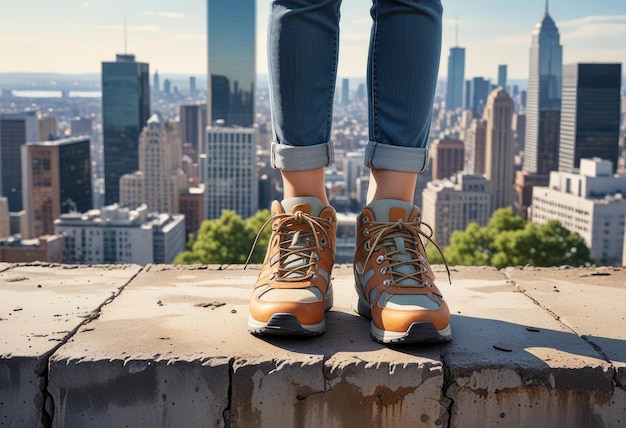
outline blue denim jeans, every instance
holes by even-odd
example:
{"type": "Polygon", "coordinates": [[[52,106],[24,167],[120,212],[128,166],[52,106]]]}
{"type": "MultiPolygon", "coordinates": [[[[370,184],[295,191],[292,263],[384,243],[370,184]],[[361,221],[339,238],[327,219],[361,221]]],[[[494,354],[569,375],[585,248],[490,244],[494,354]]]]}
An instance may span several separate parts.
{"type": "MultiPolygon", "coordinates": [[[[366,149],[364,162],[367,167],[406,172],[421,172],[426,168],[428,161],[428,138],[441,49],[441,28],[442,6],[440,0],[373,0],[371,10],[373,25],[371,30],[367,74],[369,117],[369,139],[366,149]]],[[[331,133],[333,100],[336,81],[339,38],[340,0],[273,0],[271,6],[268,40],[268,56],[270,80],[270,95],[274,132],[272,147],[272,166],[285,170],[309,170],[331,165],[334,161],[331,133]]]]}

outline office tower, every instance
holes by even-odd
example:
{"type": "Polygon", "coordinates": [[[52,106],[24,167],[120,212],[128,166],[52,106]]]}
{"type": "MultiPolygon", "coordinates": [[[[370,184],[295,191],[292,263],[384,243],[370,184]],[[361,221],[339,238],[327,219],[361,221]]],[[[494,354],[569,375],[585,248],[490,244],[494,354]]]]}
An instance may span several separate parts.
{"type": "Polygon", "coordinates": [[[204,188],[202,185],[198,187],[190,187],[184,190],[179,197],[179,201],[180,213],[185,216],[185,233],[187,237],[192,234],[195,236],[199,230],[205,218],[204,211],[204,188]]]}
{"type": "Polygon", "coordinates": [[[122,176],[120,180],[120,205],[133,208],[145,204],[149,212],[170,213],[179,213],[179,196],[186,186],[186,177],[181,168],[181,146],[176,127],[170,122],[166,121],[160,113],[156,113],[151,116],[141,134],[139,146],[139,170],[133,173],[122,176]]]}
{"type": "Polygon", "coordinates": [[[465,150],[463,141],[450,139],[438,139],[434,141],[429,151],[431,158],[432,179],[437,180],[441,180],[452,177],[458,172],[464,170],[465,156],[465,150]]]}
{"type": "Polygon", "coordinates": [[[62,214],[55,224],[55,234],[64,236],[66,263],[79,264],[130,263],[145,265],[151,263],[170,264],[180,252],[184,251],[186,241],[184,216],[180,214],[149,213],[145,204],[135,209],[122,208],[115,204],[99,210],[90,210],[84,213],[74,213],[62,214]]]}
{"type": "Polygon", "coordinates": [[[256,145],[255,130],[251,128],[240,128],[215,127],[207,129],[207,136],[199,163],[200,175],[200,180],[205,186],[205,215],[207,219],[220,218],[223,210],[233,210],[243,218],[251,217],[256,212],[258,204],[257,199],[258,185],[256,175],[256,145]]]}
{"type": "Polygon", "coordinates": [[[156,69],[153,78],[153,86],[152,91],[153,89],[153,94],[158,95],[160,92],[160,82],[159,75],[157,70],[156,69]]]}
{"type": "Polygon", "coordinates": [[[446,110],[453,111],[460,108],[463,108],[463,88],[465,80],[465,48],[459,47],[451,47],[448,59],[448,71],[447,80],[446,99],[445,104],[446,110]]]}
{"type": "Polygon", "coordinates": [[[197,94],[196,82],[196,78],[194,76],[190,76],[189,79],[189,94],[191,97],[195,97],[197,94]]]}
{"type": "Polygon", "coordinates": [[[474,117],[479,118],[483,116],[483,112],[485,108],[486,101],[490,90],[490,82],[482,77],[474,77],[471,82],[471,97],[470,95],[471,104],[469,108],[474,112],[474,117]]]}
{"type": "Polygon", "coordinates": [[[90,141],[88,137],[72,137],[49,141],[28,143],[22,147],[22,166],[23,176],[22,185],[24,208],[27,213],[27,229],[26,238],[35,238],[40,236],[54,233],[54,222],[62,213],[75,212],[83,212],[93,208],[90,150],[90,141]]]}
{"type": "Polygon", "coordinates": [[[358,150],[360,151],[347,152],[343,158],[343,167],[344,179],[346,184],[347,196],[353,199],[357,200],[357,188],[356,186],[357,178],[361,177],[365,175],[369,175],[369,170],[364,166],[363,162],[364,150],[358,150]]]}
{"type": "Polygon", "coordinates": [[[622,197],[626,192],[626,177],[613,175],[614,167],[610,161],[597,158],[591,159],[582,158],[577,172],[551,172],[549,186],[533,188],[532,222],[541,225],[552,219],[558,219],[563,227],[582,236],[590,251],[591,258],[598,261],[602,264],[621,265],[625,231],[624,220],[626,213],[626,200],[622,197]]]}
{"type": "Polygon", "coordinates": [[[526,115],[522,113],[515,113],[512,121],[514,136],[514,151],[517,155],[524,150],[525,135],[526,127],[526,115]]]}
{"type": "Polygon", "coordinates": [[[497,85],[501,87],[505,90],[507,90],[507,65],[498,65],[498,81],[497,85]]]}
{"type": "Polygon", "coordinates": [[[342,97],[341,104],[346,108],[349,104],[349,79],[345,78],[342,81],[342,97]]]}
{"type": "Polygon", "coordinates": [[[38,138],[38,127],[37,114],[34,110],[25,112],[13,113],[0,113],[0,193],[8,199],[10,213],[22,211],[23,202],[22,199],[22,183],[21,158],[20,147],[28,142],[35,142],[38,138]]]}
{"type": "Polygon", "coordinates": [[[365,99],[365,85],[363,84],[359,84],[359,85],[357,88],[356,95],[356,99],[360,101],[364,99],[365,99]]]}
{"type": "Polygon", "coordinates": [[[6,197],[0,196],[0,240],[11,236],[10,212],[9,209],[8,200],[6,197]]]}
{"type": "Polygon", "coordinates": [[[255,0],[208,0],[208,95],[207,100],[208,104],[209,126],[213,125],[218,120],[223,121],[224,125],[231,126],[252,127],[254,123],[255,107],[256,70],[255,45],[256,11],[255,0]]]}
{"type": "Polygon", "coordinates": [[[119,180],[122,175],[136,171],[138,167],[138,154],[139,136],[150,115],[149,65],[145,63],[136,62],[133,54],[118,54],[115,62],[102,62],[102,107],[105,185],[105,204],[109,205],[119,200],[119,180]]]}
{"type": "Polygon", "coordinates": [[[93,132],[93,123],[91,118],[81,117],[77,117],[70,120],[70,127],[71,135],[75,136],[84,135],[91,135],[93,132]]]}
{"type": "Polygon", "coordinates": [[[470,223],[474,222],[481,226],[486,225],[491,215],[491,196],[489,190],[489,184],[485,177],[481,175],[458,173],[450,179],[433,181],[428,183],[422,194],[422,221],[432,227],[436,241],[441,248],[449,245],[452,233],[457,230],[465,230],[470,223]]]}
{"type": "Polygon", "coordinates": [[[171,93],[171,82],[169,79],[165,79],[164,81],[163,88],[163,94],[168,95],[172,94],[171,93]]]}
{"type": "Polygon", "coordinates": [[[559,113],[561,106],[562,67],[562,49],[559,32],[553,20],[548,13],[548,3],[546,2],[545,13],[536,25],[533,30],[529,61],[529,75],[526,105],[526,131],[524,149],[524,162],[523,169],[529,173],[544,175],[548,175],[550,171],[555,170],[558,164],[558,141],[559,113]]]}
{"type": "Polygon", "coordinates": [[[471,123],[469,132],[465,142],[465,151],[466,165],[465,170],[470,174],[485,174],[485,156],[486,142],[487,122],[482,119],[473,119],[471,123]]]}
{"type": "Polygon", "coordinates": [[[207,125],[207,104],[184,104],[179,106],[179,126],[180,140],[183,145],[189,144],[193,151],[192,161],[196,162],[198,158],[198,152],[201,147],[201,143],[205,134],[207,125]]]}
{"type": "Polygon", "coordinates": [[[497,88],[491,92],[488,98],[483,118],[487,121],[486,137],[485,164],[486,169],[485,173],[486,177],[491,183],[491,209],[494,211],[500,208],[512,206],[514,202],[514,167],[513,163],[514,157],[512,135],[513,102],[508,93],[501,88],[497,88]]]}
{"type": "Polygon", "coordinates": [[[594,63],[584,64],[580,63],[564,66],[563,98],[561,132],[559,152],[559,171],[570,172],[579,167],[580,159],[597,157],[611,161],[615,172],[618,164],[620,109],[621,63],[594,63]]]}
{"type": "Polygon", "coordinates": [[[58,126],[57,119],[53,116],[48,115],[44,115],[38,119],[38,141],[48,141],[58,137],[58,126]]]}

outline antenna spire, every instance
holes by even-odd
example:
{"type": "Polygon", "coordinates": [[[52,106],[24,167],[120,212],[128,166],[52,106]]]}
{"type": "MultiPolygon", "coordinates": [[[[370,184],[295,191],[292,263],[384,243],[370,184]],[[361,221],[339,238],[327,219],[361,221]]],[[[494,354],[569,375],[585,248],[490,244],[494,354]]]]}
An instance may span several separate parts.
{"type": "Polygon", "coordinates": [[[458,47],[458,16],[455,23],[455,46],[458,47]]]}
{"type": "Polygon", "coordinates": [[[549,0],[546,0],[545,3],[545,14],[547,15],[549,12],[549,0]]]}

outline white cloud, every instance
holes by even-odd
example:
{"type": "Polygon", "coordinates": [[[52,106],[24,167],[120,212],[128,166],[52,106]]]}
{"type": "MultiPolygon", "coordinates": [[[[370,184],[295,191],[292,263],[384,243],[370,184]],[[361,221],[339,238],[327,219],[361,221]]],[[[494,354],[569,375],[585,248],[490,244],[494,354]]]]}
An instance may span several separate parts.
{"type": "Polygon", "coordinates": [[[143,15],[154,16],[173,19],[181,19],[185,17],[185,15],[181,13],[171,12],[165,12],[147,11],[143,11],[142,13],[143,15]]]}

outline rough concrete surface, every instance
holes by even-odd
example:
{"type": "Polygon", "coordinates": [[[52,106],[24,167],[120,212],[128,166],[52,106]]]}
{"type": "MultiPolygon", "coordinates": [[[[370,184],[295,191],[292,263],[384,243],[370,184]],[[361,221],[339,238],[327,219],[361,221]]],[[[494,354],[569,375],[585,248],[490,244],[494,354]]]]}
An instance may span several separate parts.
{"type": "MultiPolygon", "coordinates": [[[[580,271],[517,269],[499,272],[492,268],[452,268],[452,285],[438,266],[438,283],[452,311],[453,342],[444,345],[389,347],[371,341],[368,321],[357,316],[350,307],[353,283],[351,266],[337,266],[334,271],[335,306],[327,315],[327,332],[320,337],[304,339],[251,336],[247,331],[248,301],[259,267],[224,266],[184,267],[156,265],[146,267],[87,324],[77,323],[52,350],[41,349],[43,362],[49,359],[48,370],[33,378],[49,391],[47,425],[58,427],[99,426],[317,427],[321,426],[456,427],[518,426],[623,427],[626,410],[626,395],[618,374],[626,347],[622,329],[609,327],[624,324],[619,305],[626,300],[622,270],[615,271],[590,285],[585,282],[599,279],[593,268],[580,271]],[[591,286],[596,288],[597,299],[576,299],[591,286]],[[550,290],[552,277],[559,281],[559,293],[550,290]],[[600,298],[605,294],[616,304],[603,305],[600,298]]],[[[10,384],[10,388],[31,395],[23,401],[34,401],[41,396],[41,387],[28,392],[22,380],[10,384]]],[[[38,289],[24,300],[52,300],[38,289]]],[[[0,368],[17,362],[4,354],[0,360],[0,368]]],[[[22,281],[3,282],[0,295],[13,286],[22,281]]],[[[5,298],[0,301],[0,318],[6,313],[5,298]]],[[[48,280],[60,285],[61,279],[48,274],[48,280]]],[[[67,289],[72,298],[85,291],[67,289]]],[[[16,268],[0,273],[2,278],[16,268]]]]}
{"type": "MultiPolygon", "coordinates": [[[[0,426],[33,427],[49,424],[49,415],[43,410],[46,404],[47,359],[52,352],[60,346],[107,301],[115,296],[120,290],[139,270],[139,266],[91,267],[74,267],[34,264],[30,265],[17,265],[0,272],[0,426]]],[[[5,264],[0,267],[10,267],[5,264]]]]}

